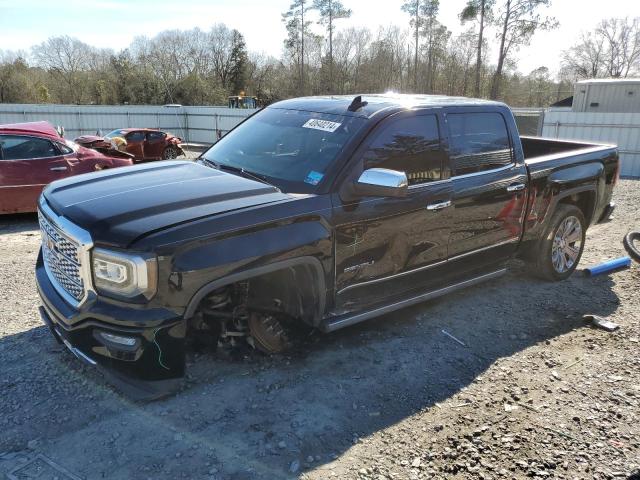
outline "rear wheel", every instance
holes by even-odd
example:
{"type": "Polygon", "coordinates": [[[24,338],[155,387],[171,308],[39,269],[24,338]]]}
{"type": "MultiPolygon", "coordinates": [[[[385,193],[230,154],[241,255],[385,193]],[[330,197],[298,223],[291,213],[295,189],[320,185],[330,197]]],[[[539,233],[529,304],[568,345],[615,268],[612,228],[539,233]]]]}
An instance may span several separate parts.
{"type": "Polygon", "coordinates": [[[161,157],[165,160],[174,159],[176,159],[178,155],[178,151],[176,147],[171,145],[167,147],[166,147],[164,151],[163,152],[163,156],[161,157]]]}
{"type": "Polygon", "coordinates": [[[580,260],[583,251],[586,231],[586,222],[582,211],[575,205],[559,204],[548,225],[543,238],[540,242],[535,262],[533,266],[537,275],[546,280],[557,281],[566,279],[574,272],[580,260]]]}

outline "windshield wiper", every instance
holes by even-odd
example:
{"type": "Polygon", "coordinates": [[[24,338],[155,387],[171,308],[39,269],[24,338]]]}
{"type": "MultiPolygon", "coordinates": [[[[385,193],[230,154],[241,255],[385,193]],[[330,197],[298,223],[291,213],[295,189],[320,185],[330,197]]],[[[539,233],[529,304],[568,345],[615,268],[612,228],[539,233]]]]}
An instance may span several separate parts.
{"type": "Polygon", "coordinates": [[[202,156],[202,160],[217,169],[223,171],[229,171],[254,180],[271,186],[275,186],[264,178],[258,175],[243,168],[225,164],[220,163],[202,156]]]}

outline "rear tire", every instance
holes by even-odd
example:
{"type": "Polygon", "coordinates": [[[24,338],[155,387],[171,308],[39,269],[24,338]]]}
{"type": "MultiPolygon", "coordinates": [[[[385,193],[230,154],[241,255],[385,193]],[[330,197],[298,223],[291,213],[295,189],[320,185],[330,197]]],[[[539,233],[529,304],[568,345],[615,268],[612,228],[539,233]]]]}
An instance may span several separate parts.
{"type": "Polygon", "coordinates": [[[575,271],[583,252],[586,233],[586,221],[584,215],[580,209],[573,205],[559,204],[552,216],[541,240],[538,245],[536,256],[532,264],[535,274],[541,278],[550,281],[558,281],[566,279],[575,271]]]}
{"type": "Polygon", "coordinates": [[[640,250],[634,244],[634,242],[640,242],[640,232],[630,232],[624,237],[623,244],[630,257],[634,259],[636,262],[640,263],[640,250]]]}

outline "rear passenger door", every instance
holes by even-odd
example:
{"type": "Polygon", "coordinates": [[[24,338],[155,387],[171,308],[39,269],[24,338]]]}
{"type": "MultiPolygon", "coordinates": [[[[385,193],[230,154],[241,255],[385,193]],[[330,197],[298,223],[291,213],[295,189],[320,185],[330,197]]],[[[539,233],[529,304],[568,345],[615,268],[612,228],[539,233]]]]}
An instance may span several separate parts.
{"type": "Polygon", "coordinates": [[[393,297],[403,297],[416,290],[424,290],[428,283],[440,280],[437,269],[445,266],[449,231],[451,194],[446,157],[440,138],[440,118],[432,113],[403,112],[383,121],[368,137],[355,155],[353,169],[346,177],[348,182],[357,177],[366,169],[381,168],[404,172],[409,180],[408,195],[402,198],[380,197],[364,197],[343,203],[339,197],[334,202],[334,222],[336,226],[335,255],[337,308],[347,310],[358,309],[379,303],[393,297]]]}
{"type": "MultiPolygon", "coordinates": [[[[479,270],[500,265],[515,252],[522,232],[527,196],[527,176],[525,164],[515,162],[515,155],[507,120],[499,111],[480,111],[476,109],[459,109],[446,114],[451,166],[454,210],[449,241],[449,260],[458,264],[450,264],[451,268],[467,271],[479,270]]],[[[516,135],[515,125],[511,119],[510,125],[516,135]]]]}
{"type": "Polygon", "coordinates": [[[161,159],[162,155],[165,145],[165,132],[160,132],[153,131],[151,132],[147,132],[146,137],[146,143],[144,149],[145,157],[148,159],[161,159]]]}

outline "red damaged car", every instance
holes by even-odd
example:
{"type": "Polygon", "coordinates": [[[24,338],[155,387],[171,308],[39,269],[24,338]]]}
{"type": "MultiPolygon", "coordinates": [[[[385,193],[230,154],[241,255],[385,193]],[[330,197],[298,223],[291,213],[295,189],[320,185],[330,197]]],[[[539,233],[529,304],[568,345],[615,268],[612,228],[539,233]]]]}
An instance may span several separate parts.
{"type": "Polygon", "coordinates": [[[181,155],[185,155],[181,145],[182,139],[171,134],[156,129],[140,128],[126,128],[124,129],[117,129],[109,133],[103,137],[96,135],[87,135],[76,138],[75,141],[81,145],[101,151],[111,148],[117,148],[132,155],[136,162],[155,160],[161,160],[174,159],[181,155]],[[124,139],[123,143],[120,139],[124,139]]]}
{"type": "Polygon", "coordinates": [[[30,212],[35,212],[38,198],[44,186],[56,180],[71,176],[105,169],[133,165],[133,160],[126,153],[114,151],[107,155],[81,146],[61,137],[53,126],[47,122],[32,122],[28,123],[0,125],[0,214],[30,212]]]}

